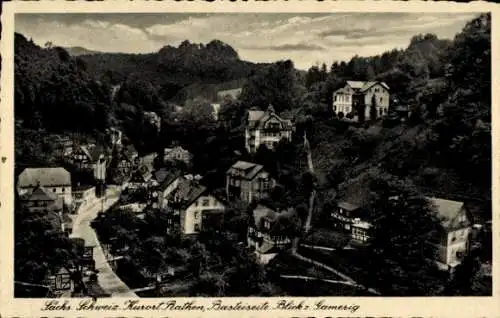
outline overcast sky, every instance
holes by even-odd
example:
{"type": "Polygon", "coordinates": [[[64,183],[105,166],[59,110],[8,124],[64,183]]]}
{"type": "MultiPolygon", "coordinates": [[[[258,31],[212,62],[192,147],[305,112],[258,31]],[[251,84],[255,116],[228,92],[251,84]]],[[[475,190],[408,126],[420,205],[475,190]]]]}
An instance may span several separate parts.
{"type": "Polygon", "coordinates": [[[439,37],[452,39],[464,26],[466,22],[478,15],[473,13],[348,13],[286,14],[213,13],[209,14],[171,13],[154,14],[146,13],[122,13],[120,14],[17,14],[15,18],[15,29],[41,46],[49,40],[56,45],[67,47],[74,46],[105,52],[147,53],[157,51],[165,45],[177,45],[186,39],[194,43],[206,43],[213,39],[218,39],[227,43],[237,50],[241,59],[257,62],[271,62],[283,59],[291,59],[297,68],[306,69],[315,64],[325,62],[329,65],[336,60],[349,60],[353,55],[368,56],[375,55],[394,48],[403,48],[407,46],[412,36],[421,33],[435,33],[439,37]]]}

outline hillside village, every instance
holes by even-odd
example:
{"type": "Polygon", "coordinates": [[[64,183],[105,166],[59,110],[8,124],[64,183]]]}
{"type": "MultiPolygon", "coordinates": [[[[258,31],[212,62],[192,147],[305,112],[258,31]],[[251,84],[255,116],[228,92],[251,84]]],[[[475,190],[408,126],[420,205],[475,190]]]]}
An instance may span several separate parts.
{"type": "MultiPolygon", "coordinates": [[[[205,74],[185,73],[177,84],[159,75],[149,83],[136,74],[123,79],[119,67],[104,73],[102,64],[113,56],[98,53],[73,57],[62,48],[40,48],[16,33],[16,84],[16,121],[16,294],[35,296],[154,297],[163,296],[366,296],[491,295],[491,107],[489,74],[477,71],[490,68],[490,60],[475,60],[476,68],[465,67],[472,45],[462,39],[489,41],[490,16],[484,14],[473,21],[449,44],[430,35],[414,37],[408,51],[421,50],[422,60],[410,66],[405,51],[333,64],[331,70],[315,65],[307,72],[298,72],[288,60],[269,65],[240,64],[235,51],[216,41],[192,54],[213,61],[213,54],[229,54],[208,67],[205,74]],[[78,81],[65,87],[59,100],[42,90],[37,94],[26,78],[41,75],[44,85],[58,87],[66,78],[44,78],[35,65],[45,62],[57,72],[78,81]],[[389,62],[397,54],[411,71],[400,66],[371,74],[379,61],[389,62]],[[226,67],[243,76],[213,84],[213,74],[226,67]],[[421,49],[431,45],[450,62],[448,73],[436,66],[434,53],[421,49]],[[63,111],[73,122],[62,122],[51,116],[68,101],[76,108],[63,111]],[[430,65],[426,72],[415,69],[423,60],[430,65]],[[188,83],[203,75],[208,84],[188,83]],[[471,98],[474,102],[466,112],[462,108],[471,98]],[[474,81],[461,82],[465,72],[474,81]],[[94,92],[87,96],[76,85],[94,92]],[[371,69],[362,74],[359,64],[371,69]],[[53,254],[50,248],[68,251],[53,254]],[[174,94],[174,85],[184,86],[174,94]],[[32,230],[29,225],[41,223],[32,230]]],[[[177,50],[194,50],[187,41],[178,48],[166,47],[159,52],[164,60],[172,61],[177,50]]],[[[174,64],[168,64],[172,73],[177,72],[174,64]]]]}

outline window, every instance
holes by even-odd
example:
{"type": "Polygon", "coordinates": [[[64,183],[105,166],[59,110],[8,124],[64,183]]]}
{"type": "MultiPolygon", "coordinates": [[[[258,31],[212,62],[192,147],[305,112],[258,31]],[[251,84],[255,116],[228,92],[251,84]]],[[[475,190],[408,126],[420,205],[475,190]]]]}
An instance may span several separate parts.
{"type": "Polygon", "coordinates": [[[379,100],[381,104],[383,101],[383,97],[379,97],[381,98],[379,100]]]}
{"type": "Polygon", "coordinates": [[[210,199],[208,198],[203,198],[202,202],[202,206],[209,206],[210,204],[210,199]]]}
{"type": "Polygon", "coordinates": [[[199,224],[195,224],[194,226],[194,230],[195,232],[199,232],[200,230],[200,228],[199,224]]]}
{"type": "Polygon", "coordinates": [[[52,192],[56,192],[56,188],[51,189],[54,191],[52,192]]]}
{"type": "Polygon", "coordinates": [[[63,186],[62,191],[63,192],[65,192],[65,188],[63,186]]]}
{"type": "Polygon", "coordinates": [[[194,219],[198,219],[198,216],[199,212],[194,212],[194,219]]]}

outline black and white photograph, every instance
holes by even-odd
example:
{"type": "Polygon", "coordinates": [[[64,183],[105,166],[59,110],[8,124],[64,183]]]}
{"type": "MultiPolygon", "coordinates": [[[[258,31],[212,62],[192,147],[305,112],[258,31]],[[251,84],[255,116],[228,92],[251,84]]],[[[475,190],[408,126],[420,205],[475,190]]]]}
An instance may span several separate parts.
{"type": "Polygon", "coordinates": [[[124,13],[15,13],[13,32],[13,111],[14,151],[14,203],[13,220],[13,293],[15,298],[91,298],[262,297],[413,297],[492,296],[492,77],[491,12],[333,12],[310,13],[188,12],[124,13]]]}

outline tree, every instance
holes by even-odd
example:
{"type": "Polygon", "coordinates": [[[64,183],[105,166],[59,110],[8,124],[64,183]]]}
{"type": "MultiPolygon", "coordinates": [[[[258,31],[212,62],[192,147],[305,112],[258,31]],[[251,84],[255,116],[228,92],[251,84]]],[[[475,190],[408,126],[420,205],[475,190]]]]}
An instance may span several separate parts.
{"type": "Polygon", "coordinates": [[[441,285],[439,280],[434,276],[435,268],[434,262],[435,256],[435,249],[430,243],[438,236],[440,228],[439,221],[434,210],[427,200],[418,193],[413,185],[405,180],[400,180],[388,174],[384,174],[375,178],[371,184],[372,198],[370,206],[371,217],[373,221],[372,236],[367,256],[367,265],[370,269],[367,278],[372,286],[377,286],[383,295],[410,295],[414,296],[435,294],[441,285]]]}

